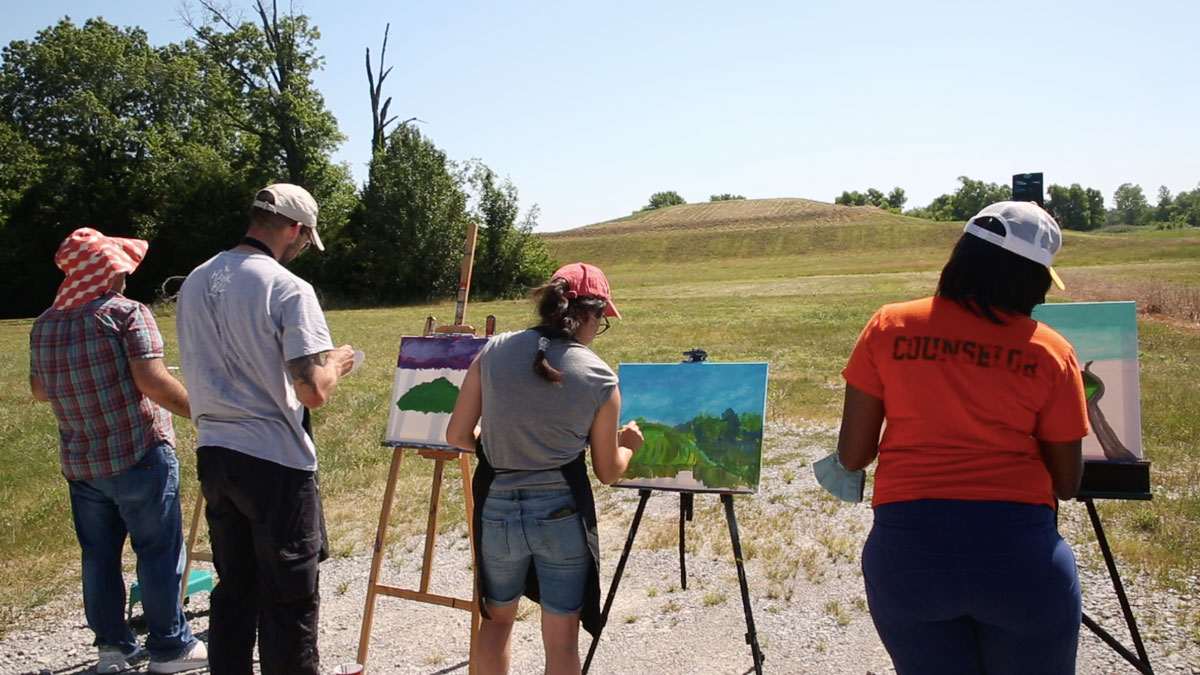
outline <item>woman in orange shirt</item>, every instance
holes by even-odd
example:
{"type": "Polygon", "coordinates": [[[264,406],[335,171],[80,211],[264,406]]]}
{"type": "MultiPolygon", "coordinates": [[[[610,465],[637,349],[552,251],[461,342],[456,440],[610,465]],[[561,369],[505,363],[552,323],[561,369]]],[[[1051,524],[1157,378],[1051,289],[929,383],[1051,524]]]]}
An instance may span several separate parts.
{"type": "Polygon", "coordinates": [[[1050,265],[1061,244],[1061,230],[1050,215],[1033,203],[1001,202],[987,207],[969,221],[942,273],[935,296],[881,307],[864,328],[843,373],[847,383],[838,455],[847,471],[861,470],[878,457],[873,500],[875,521],[862,555],[870,614],[899,674],[1073,673],[1081,616],[1080,593],[1073,554],[1055,529],[1056,500],[1074,497],[1082,474],[1081,439],[1089,433],[1080,367],[1070,344],[1051,328],[1029,317],[1034,306],[1043,302],[1052,280],[1062,286],[1050,265]]]}

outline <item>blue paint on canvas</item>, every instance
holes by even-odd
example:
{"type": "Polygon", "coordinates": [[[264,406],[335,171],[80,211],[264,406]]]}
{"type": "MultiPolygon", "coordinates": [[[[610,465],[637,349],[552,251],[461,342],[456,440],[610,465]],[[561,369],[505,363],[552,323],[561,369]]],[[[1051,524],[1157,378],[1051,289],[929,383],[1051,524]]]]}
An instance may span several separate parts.
{"type": "Polygon", "coordinates": [[[622,424],[635,419],[643,431],[645,443],[632,459],[618,486],[688,491],[752,492],[757,489],[760,476],[768,364],[677,363],[673,364],[622,364],[619,370],[622,405],[622,424]]]}
{"type": "Polygon", "coordinates": [[[1137,339],[1136,306],[1134,302],[1123,301],[1119,302],[1073,303],[1048,303],[1035,306],[1031,317],[1052,327],[1071,343],[1081,361],[1101,361],[1106,360],[1137,359],[1137,339]]]}
{"type": "Polygon", "coordinates": [[[620,364],[619,372],[622,401],[622,423],[628,422],[635,415],[672,425],[684,422],[703,412],[719,414],[728,407],[740,411],[763,413],[765,408],[767,363],[713,363],[703,362],[672,364],[620,364]]]}

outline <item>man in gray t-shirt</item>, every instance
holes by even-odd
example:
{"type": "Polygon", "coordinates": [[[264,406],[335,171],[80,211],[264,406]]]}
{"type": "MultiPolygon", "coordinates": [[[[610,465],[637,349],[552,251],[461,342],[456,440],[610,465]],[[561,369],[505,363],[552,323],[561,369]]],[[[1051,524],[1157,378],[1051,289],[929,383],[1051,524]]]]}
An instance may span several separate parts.
{"type": "Polygon", "coordinates": [[[316,478],[317,458],[307,410],[323,405],[354,362],[350,345],[335,348],[312,286],[283,267],[310,244],[324,250],[316,229],[317,205],[307,190],[291,184],[274,184],[259,192],[253,204],[250,225],[241,243],[198,266],[183,284],[178,298],[177,323],[182,368],[191,396],[191,416],[197,431],[197,462],[219,582],[212,594],[209,643],[213,673],[250,673],[257,630],[262,672],[318,673],[317,626],[319,600],[317,567],[323,542],[323,519],[316,478]]]}

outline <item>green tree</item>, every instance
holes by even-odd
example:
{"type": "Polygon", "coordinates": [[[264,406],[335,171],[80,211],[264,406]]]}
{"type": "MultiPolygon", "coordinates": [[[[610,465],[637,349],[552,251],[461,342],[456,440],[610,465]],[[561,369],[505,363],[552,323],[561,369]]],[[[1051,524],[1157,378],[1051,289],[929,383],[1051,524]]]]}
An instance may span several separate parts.
{"type": "Polygon", "coordinates": [[[866,195],[857,191],[844,191],[841,195],[835,198],[834,203],[839,205],[856,206],[862,206],[868,204],[866,195]]]}
{"type": "Polygon", "coordinates": [[[672,191],[664,191],[652,194],[650,198],[647,206],[643,207],[640,211],[652,210],[671,206],[682,205],[687,203],[678,192],[672,191]]]}
{"type": "Polygon", "coordinates": [[[1158,222],[1171,222],[1174,211],[1174,201],[1170,191],[1164,184],[1159,189],[1157,195],[1158,199],[1154,212],[1154,220],[1158,222]]]}
{"type": "Polygon", "coordinates": [[[196,37],[205,46],[208,56],[218,66],[228,85],[213,102],[240,130],[258,137],[263,160],[277,163],[280,176],[293,183],[304,186],[320,199],[330,155],[344,139],[331,112],[326,109],[323,98],[312,82],[312,74],[322,68],[324,61],[315,48],[321,35],[304,14],[279,14],[276,1],[254,0],[257,22],[238,22],[226,15],[228,11],[210,0],[199,0],[207,21],[200,23],[187,19],[196,37]]]}
{"type": "Polygon", "coordinates": [[[219,236],[229,217],[221,197],[235,191],[242,220],[248,195],[236,188],[243,169],[232,148],[239,144],[205,105],[203,57],[192,44],[151,47],[143,30],[119,28],[95,18],[78,27],[66,18],[29,41],[15,41],[5,48],[0,73],[0,119],[11,121],[3,126],[5,153],[15,154],[0,171],[0,197],[4,218],[0,232],[0,257],[13,261],[0,286],[12,298],[3,311],[8,315],[28,316],[48,307],[61,276],[51,260],[57,245],[72,229],[86,224],[109,234],[150,239],[153,245],[138,274],[130,277],[129,294],[149,301],[161,278],[190,268],[171,269],[213,253],[195,250],[219,236]],[[204,227],[178,226],[203,221],[204,227]]]}
{"type": "Polygon", "coordinates": [[[411,123],[397,126],[389,135],[385,147],[373,157],[369,171],[369,181],[362,195],[361,206],[351,217],[339,239],[330,246],[336,276],[341,282],[343,292],[353,293],[357,302],[391,302],[422,301],[452,295],[457,286],[467,219],[467,197],[463,190],[462,179],[444,154],[411,123]]]}
{"type": "Polygon", "coordinates": [[[1113,216],[1116,223],[1131,225],[1140,225],[1145,223],[1150,214],[1150,210],[1140,185],[1124,183],[1115,190],[1113,199],[1114,203],[1113,216]]]}
{"type": "Polygon", "coordinates": [[[990,204],[1011,199],[1011,188],[1008,186],[971,179],[965,176],[958,177],[960,188],[952,195],[951,208],[952,219],[964,221],[972,217],[984,207],[990,204]]]}
{"type": "Polygon", "coordinates": [[[1103,225],[1105,218],[1103,198],[1099,191],[1090,188],[1084,189],[1077,182],[1068,188],[1051,184],[1047,190],[1048,198],[1046,202],[1046,208],[1064,229],[1081,230],[1091,230],[1103,225]]]}
{"type": "Polygon", "coordinates": [[[1181,191],[1174,197],[1172,218],[1173,222],[1200,228],[1200,183],[1193,191],[1181,191]]]}
{"type": "Polygon", "coordinates": [[[742,200],[746,200],[744,196],[730,193],[723,193],[721,194],[715,194],[710,196],[710,202],[742,200]]]}
{"type": "Polygon", "coordinates": [[[862,206],[869,205],[899,213],[907,200],[904,190],[899,187],[895,187],[887,195],[875,188],[870,188],[864,193],[856,191],[845,191],[833,201],[836,204],[854,206],[862,206]]]}
{"type": "Polygon", "coordinates": [[[472,289],[486,298],[509,298],[523,296],[531,287],[544,283],[555,268],[544,243],[534,232],[538,211],[536,206],[531,208],[524,219],[518,222],[519,208],[517,187],[508,179],[500,181],[492,170],[481,162],[475,161],[468,165],[466,182],[475,194],[476,203],[471,215],[480,226],[472,278],[472,289]]]}

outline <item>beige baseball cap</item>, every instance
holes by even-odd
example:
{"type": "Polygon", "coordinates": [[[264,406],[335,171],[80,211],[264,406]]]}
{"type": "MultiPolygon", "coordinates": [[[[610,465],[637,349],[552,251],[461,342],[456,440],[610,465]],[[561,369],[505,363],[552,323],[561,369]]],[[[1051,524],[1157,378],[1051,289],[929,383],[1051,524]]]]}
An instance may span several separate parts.
{"type": "Polygon", "coordinates": [[[317,231],[318,207],[316,201],[308,191],[301,187],[290,183],[276,183],[265,187],[262,191],[269,192],[274,198],[274,203],[256,200],[251,204],[255,207],[293,219],[309,228],[313,247],[322,252],[324,248],[317,231]]]}

